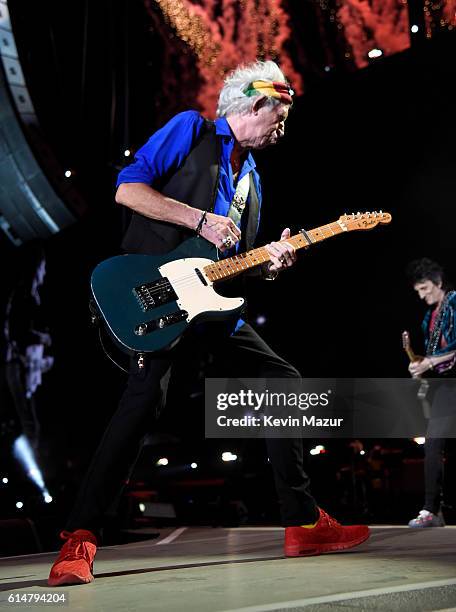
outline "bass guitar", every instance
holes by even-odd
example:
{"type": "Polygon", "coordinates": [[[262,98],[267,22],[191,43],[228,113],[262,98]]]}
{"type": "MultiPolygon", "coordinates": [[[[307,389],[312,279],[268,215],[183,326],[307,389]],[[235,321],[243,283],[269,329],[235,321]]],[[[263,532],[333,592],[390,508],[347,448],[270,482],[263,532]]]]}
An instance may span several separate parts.
{"type": "MultiPolygon", "coordinates": [[[[91,288],[95,303],[103,322],[117,345],[132,356],[171,348],[194,322],[228,319],[241,313],[244,305],[244,298],[230,298],[219,295],[214,288],[217,284],[270,261],[269,253],[265,247],[258,248],[220,260],[218,248],[199,236],[187,240],[174,250],[164,255],[121,255],[103,261],[94,270],[91,277],[91,288]]],[[[391,223],[391,214],[381,211],[343,215],[336,221],[311,230],[303,230],[286,240],[297,250],[309,247],[326,239],[355,230],[369,230],[380,224],[391,223]]]]}

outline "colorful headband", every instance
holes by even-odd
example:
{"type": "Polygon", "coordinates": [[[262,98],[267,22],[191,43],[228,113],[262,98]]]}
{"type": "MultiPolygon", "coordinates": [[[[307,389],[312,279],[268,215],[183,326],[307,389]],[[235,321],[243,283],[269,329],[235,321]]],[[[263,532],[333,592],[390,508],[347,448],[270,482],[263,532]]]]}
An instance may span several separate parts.
{"type": "Polygon", "coordinates": [[[250,97],[258,95],[263,95],[281,100],[284,103],[291,104],[294,92],[286,83],[257,80],[249,84],[243,91],[246,96],[250,97]]]}

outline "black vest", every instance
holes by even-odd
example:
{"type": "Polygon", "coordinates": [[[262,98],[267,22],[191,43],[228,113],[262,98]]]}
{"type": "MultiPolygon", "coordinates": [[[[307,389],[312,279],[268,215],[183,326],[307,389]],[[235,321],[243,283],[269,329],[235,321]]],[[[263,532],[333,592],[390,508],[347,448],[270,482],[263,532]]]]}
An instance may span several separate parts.
{"type": "MultiPolygon", "coordinates": [[[[216,135],[214,123],[206,120],[200,135],[191,151],[180,168],[171,175],[164,177],[151,186],[164,195],[202,210],[213,211],[217,194],[221,149],[220,137],[216,135]]],[[[195,235],[194,231],[168,222],[154,220],[134,212],[121,245],[124,252],[142,254],[164,254],[174,249],[187,238],[195,235]]],[[[250,174],[249,200],[245,213],[249,216],[244,224],[241,251],[252,249],[256,235],[259,215],[259,202],[252,175],[250,174]]]]}

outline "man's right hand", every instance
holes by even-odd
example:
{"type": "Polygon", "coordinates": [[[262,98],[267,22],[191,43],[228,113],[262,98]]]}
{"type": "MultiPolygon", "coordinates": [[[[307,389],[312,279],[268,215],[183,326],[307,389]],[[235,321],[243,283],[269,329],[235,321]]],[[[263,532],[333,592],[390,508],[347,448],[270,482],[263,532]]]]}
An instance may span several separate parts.
{"type": "Polygon", "coordinates": [[[423,359],[412,362],[409,364],[408,369],[411,375],[415,378],[420,376],[427,371],[433,369],[433,366],[430,359],[428,357],[424,357],[423,359]]]}
{"type": "Polygon", "coordinates": [[[240,240],[241,232],[231,218],[211,213],[207,213],[205,223],[203,223],[200,235],[213,244],[222,252],[231,249],[240,240]]]}

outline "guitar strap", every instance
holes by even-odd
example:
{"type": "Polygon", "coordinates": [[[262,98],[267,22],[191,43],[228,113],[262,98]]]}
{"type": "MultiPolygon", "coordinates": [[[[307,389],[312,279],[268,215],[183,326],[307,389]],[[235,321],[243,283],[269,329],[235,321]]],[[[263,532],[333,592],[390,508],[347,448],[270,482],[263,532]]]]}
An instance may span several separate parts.
{"type": "Polygon", "coordinates": [[[231,218],[235,224],[239,227],[241,226],[241,218],[246,206],[250,188],[250,172],[245,175],[238,182],[227,216],[231,218]]]}

